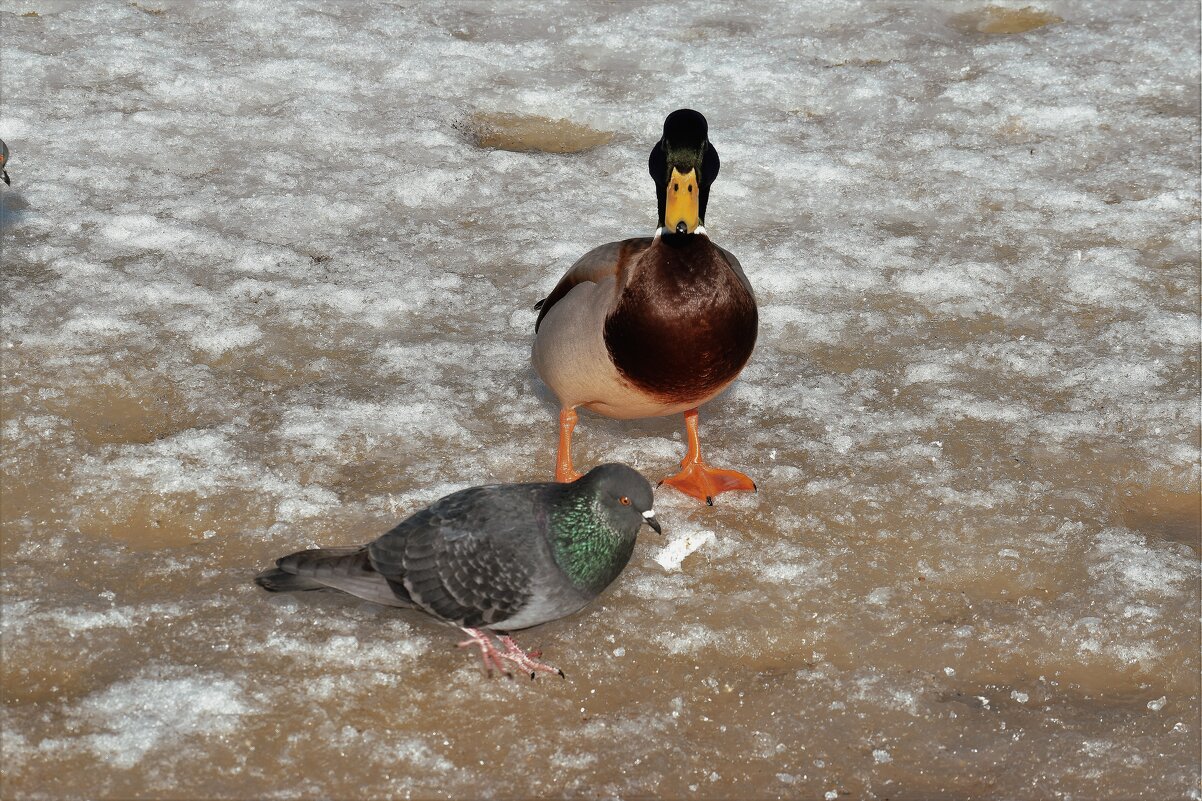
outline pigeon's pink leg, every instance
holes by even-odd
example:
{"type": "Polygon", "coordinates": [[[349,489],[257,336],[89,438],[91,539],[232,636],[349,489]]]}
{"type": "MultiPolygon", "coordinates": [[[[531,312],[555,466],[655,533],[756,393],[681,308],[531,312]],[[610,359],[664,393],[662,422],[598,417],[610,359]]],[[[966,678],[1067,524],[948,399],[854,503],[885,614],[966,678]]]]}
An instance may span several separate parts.
{"type": "Polygon", "coordinates": [[[502,661],[504,657],[493,645],[491,635],[478,629],[460,627],[471,638],[457,644],[459,648],[475,645],[480,648],[483,667],[486,675],[491,676],[494,669],[512,678],[511,674],[504,668],[502,661]]]}
{"type": "Polygon", "coordinates": [[[538,651],[527,652],[522,649],[507,634],[498,637],[505,649],[502,653],[493,644],[491,635],[479,629],[460,627],[471,638],[459,643],[458,647],[466,647],[474,645],[480,648],[483,666],[487,675],[491,676],[494,669],[504,675],[512,677],[511,673],[505,669],[504,662],[510,662],[524,671],[530,671],[532,680],[538,672],[557,673],[562,677],[566,678],[562,670],[538,661],[536,657],[541,655],[538,651]]]}
{"type": "Polygon", "coordinates": [[[509,635],[501,635],[499,639],[505,648],[505,653],[501,655],[502,658],[512,662],[524,671],[530,671],[532,680],[537,672],[556,673],[565,679],[566,677],[562,670],[537,660],[537,657],[541,656],[541,652],[537,650],[527,652],[520,648],[509,635]]]}

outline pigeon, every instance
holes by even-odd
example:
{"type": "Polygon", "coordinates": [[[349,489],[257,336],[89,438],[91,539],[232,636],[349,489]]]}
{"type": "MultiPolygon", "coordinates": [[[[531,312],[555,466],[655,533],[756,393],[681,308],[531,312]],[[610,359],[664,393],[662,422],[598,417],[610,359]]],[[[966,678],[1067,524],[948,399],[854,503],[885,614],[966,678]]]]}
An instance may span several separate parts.
{"type": "Polygon", "coordinates": [[[9,152],[6,144],[0,139],[0,175],[6,185],[11,185],[10,179],[7,173],[6,168],[9,156],[9,152]]]}
{"type": "Polygon", "coordinates": [[[617,578],[632,554],[638,531],[644,523],[662,534],[652,506],[652,488],[646,479],[627,465],[613,463],[600,465],[575,481],[478,486],[455,492],[420,510],[371,543],[359,546],[311,549],[284,556],[254,578],[259,586],[273,593],[333,589],[382,605],[419,609],[469,635],[458,647],[478,646],[485,674],[510,674],[505,662],[531,674],[564,672],[538,660],[539,651],[524,652],[507,633],[571,615],[585,606],[617,578]],[[486,630],[496,633],[500,649],[486,630]]]}

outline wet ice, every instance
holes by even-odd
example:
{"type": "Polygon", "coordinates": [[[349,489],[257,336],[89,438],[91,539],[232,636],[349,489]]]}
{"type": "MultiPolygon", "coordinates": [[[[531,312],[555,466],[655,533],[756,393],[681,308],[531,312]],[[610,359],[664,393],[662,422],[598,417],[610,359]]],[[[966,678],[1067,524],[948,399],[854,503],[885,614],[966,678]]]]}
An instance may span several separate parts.
{"type": "MultiPolygon", "coordinates": [[[[4,67],[1,136],[13,151],[3,203],[4,542],[3,643],[5,790],[16,795],[489,795],[1178,797],[1196,794],[1198,738],[1198,15],[1186,4],[1060,2],[1045,4],[685,4],[667,30],[654,8],[605,4],[396,7],[27,3],[0,14],[4,67]],[[471,483],[544,479],[551,473],[555,404],[528,368],[535,303],[575,257],[597,243],[647,233],[656,221],[645,157],[666,112],[684,105],[704,110],[724,159],[706,227],[741,259],[761,303],[760,344],[741,380],[701,413],[706,454],[754,477],[762,491],[708,508],[662,490],[655,501],[666,537],[644,537],[618,585],[581,614],[525,633],[572,681],[487,684],[442,627],[345,598],[267,599],[248,578],[292,546],[365,542],[417,507],[471,483]],[[534,131],[560,117],[613,138],[569,154],[479,148],[471,121],[510,114],[534,131]],[[560,737],[496,737],[555,720],[560,737]]],[[[657,480],[684,452],[679,420],[617,422],[585,414],[576,434],[579,464],[625,460],[657,480]]]]}

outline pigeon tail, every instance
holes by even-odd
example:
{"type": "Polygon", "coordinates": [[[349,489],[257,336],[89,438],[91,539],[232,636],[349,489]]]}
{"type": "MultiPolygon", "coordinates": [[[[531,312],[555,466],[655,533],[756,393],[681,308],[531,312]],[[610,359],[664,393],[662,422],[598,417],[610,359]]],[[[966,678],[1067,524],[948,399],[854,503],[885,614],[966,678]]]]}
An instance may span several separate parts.
{"type": "Polygon", "coordinates": [[[373,602],[391,606],[409,607],[413,605],[407,597],[399,597],[387,580],[372,566],[366,546],[310,549],[279,558],[275,567],[259,573],[255,578],[256,583],[268,591],[285,592],[333,589],[373,602]]]}
{"type": "Polygon", "coordinates": [[[278,568],[271,568],[261,572],[255,576],[255,582],[264,589],[270,592],[290,592],[329,589],[325,584],[309,578],[292,574],[278,568]]]}

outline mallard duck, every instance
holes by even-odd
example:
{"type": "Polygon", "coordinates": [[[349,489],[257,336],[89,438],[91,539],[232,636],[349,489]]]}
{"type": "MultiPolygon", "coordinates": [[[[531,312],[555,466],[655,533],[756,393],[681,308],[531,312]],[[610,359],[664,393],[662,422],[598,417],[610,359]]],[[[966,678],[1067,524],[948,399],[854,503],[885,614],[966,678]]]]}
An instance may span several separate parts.
{"type": "Polygon", "coordinates": [[[612,418],[628,419],[684,413],[689,447],[679,473],[661,481],[712,505],[715,495],[730,490],[755,491],[755,483],[742,473],[710,467],[702,459],[698,434],[698,408],[732,383],[748,361],[757,337],[758,315],[753,291],[736,257],[710,240],[703,226],[710,187],[719,172],[719,155],[708,139],[708,123],[701,113],[683,108],[665,118],[663,136],[650,152],[649,170],[657,189],[659,224],[654,236],[607,243],[591,250],[574,263],[547,297],[538,303],[532,359],[537,372],[561,403],[556,479],[563,482],[577,479],[569,451],[579,405],[612,418]]]}

